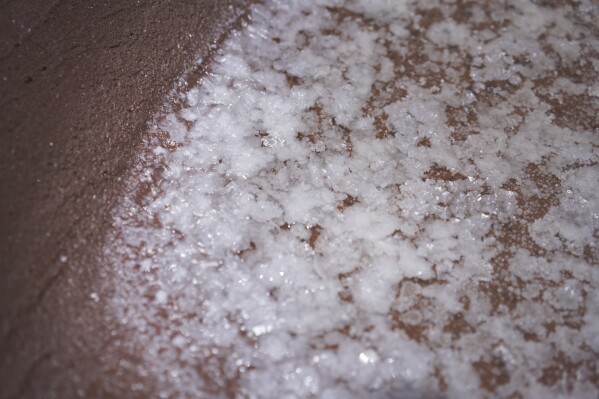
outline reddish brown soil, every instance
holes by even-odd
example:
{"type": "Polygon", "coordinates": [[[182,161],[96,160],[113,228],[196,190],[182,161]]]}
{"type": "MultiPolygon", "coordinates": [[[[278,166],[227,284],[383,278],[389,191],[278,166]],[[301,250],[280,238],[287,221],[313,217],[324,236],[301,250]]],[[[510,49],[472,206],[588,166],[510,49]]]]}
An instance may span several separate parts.
{"type": "Polygon", "coordinates": [[[153,1],[138,2],[133,0],[92,2],[6,0],[0,6],[0,178],[0,398],[153,397],[152,383],[138,373],[134,363],[140,348],[125,348],[119,339],[121,333],[102,310],[102,303],[112,292],[98,258],[100,245],[110,221],[109,214],[122,189],[120,178],[127,170],[138,149],[148,121],[178,77],[190,66],[197,54],[209,54],[210,46],[243,11],[243,0],[153,1]],[[89,292],[98,292],[99,303],[89,299],[89,292]]]}

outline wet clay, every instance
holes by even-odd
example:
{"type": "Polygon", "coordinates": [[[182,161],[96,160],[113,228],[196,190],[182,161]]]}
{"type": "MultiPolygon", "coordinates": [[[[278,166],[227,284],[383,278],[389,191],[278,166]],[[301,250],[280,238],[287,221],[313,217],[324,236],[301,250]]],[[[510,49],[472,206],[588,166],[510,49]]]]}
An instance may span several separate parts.
{"type": "Polygon", "coordinates": [[[102,311],[83,300],[93,286],[101,294],[109,294],[111,286],[102,286],[105,272],[96,256],[96,251],[109,224],[108,214],[119,196],[122,176],[138,149],[148,121],[179,76],[190,67],[198,55],[208,56],[214,44],[243,12],[246,3],[238,0],[181,2],[154,1],[150,2],[116,1],[97,3],[48,2],[36,0],[28,2],[8,1],[0,6],[0,170],[0,398],[146,397],[152,389],[135,371],[136,348],[126,348],[120,344],[119,331],[112,327],[102,311]]]}

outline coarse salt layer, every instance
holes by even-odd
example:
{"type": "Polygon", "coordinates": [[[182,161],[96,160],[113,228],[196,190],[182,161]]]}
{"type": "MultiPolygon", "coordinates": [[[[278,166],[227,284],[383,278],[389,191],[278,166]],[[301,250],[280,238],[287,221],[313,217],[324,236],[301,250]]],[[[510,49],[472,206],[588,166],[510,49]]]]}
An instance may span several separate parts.
{"type": "Polygon", "coordinates": [[[599,43],[585,17],[597,14],[596,5],[584,1],[576,8],[543,7],[532,2],[482,2],[460,7],[451,2],[369,1],[269,1],[251,7],[248,19],[223,45],[196,86],[171,96],[170,111],[159,115],[148,142],[151,147],[132,176],[132,193],[115,216],[117,232],[107,252],[118,266],[113,310],[135,332],[131,338],[146,348],[144,373],[155,377],[163,398],[232,397],[295,398],[524,397],[596,398],[599,349],[598,245],[599,209],[597,50],[599,43]],[[578,100],[580,114],[570,119],[560,104],[578,100]],[[585,77],[567,73],[570,69],[584,68],[585,77]]]}

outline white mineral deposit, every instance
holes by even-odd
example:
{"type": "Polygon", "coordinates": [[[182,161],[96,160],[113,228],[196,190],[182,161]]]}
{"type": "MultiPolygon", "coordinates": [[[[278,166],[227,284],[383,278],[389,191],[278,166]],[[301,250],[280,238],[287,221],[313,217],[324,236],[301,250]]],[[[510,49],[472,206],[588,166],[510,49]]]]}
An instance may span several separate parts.
{"type": "Polygon", "coordinates": [[[181,85],[171,93],[150,130],[147,151],[131,174],[131,191],[115,214],[116,233],[106,251],[118,267],[112,309],[133,332],[130,339],[145,348],[143,369],[159,383],[161,398],[237,397],[242,398],[524,398],[596,398],[599,351],[599,234],[598,103],[599,43],[586,33],[597,4],[587,2],[578,16],[527,1],[475,4],[466,21],[459,18],[454,2],[320,0],[315,2],[267,0],[254,6],[209,62],[198,62],[206,71],[194,86],[181,85]],[[577,123],[565,122],[557,107],[573,95],[594,112],[581,108],[577,123]],[[575,371],[558,373],[557,384],[545,384],[549,368],[557,362],[575,371]],[[579,71],[579,75],[558,72],[566,68],[579,71]]]}

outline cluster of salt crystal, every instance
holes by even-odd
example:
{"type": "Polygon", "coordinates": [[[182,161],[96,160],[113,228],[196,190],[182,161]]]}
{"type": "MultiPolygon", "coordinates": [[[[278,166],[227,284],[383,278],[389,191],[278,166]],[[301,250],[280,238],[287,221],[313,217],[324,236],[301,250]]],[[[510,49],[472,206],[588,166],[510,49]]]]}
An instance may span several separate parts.
{"type": "MultiPolygon", "coordinates": [[[[570,130],[554,124],[546,106],[533,92],[531,78],[556,66],[535,38],[549,26],[571,26],[563,13],[542,10],[524,1],[505,15],[513,24],[499,36],[491,31],[471,32],[469,26],[446,19],[428,28],[426,52],[431,63],[446,64],[446,75],[456,79],[436,88],[408,78],[396,61],[406,55],[415,2],[323,1],[270,1],[252,7],[250,21],[226,42],[197,86],[182,95],[184,109],[161,117],[155,132],[169,134],[152,151],[165,167],[142,210],[132,202],[118,215],[119,235],[116,263],[125,261],[117,282],[116,311],[136,332],[135,339],[147,346],[147,367],[164,388],[160,397],[226,396],[232,386],[239,397],[407,397],[432,394],[441,387],[436,376],[441,369],[447,397],[480,397],[483,391],[473,362],[497,357],[513,378],[500,388],[505,395],[518,389],[527,397],[550,397],[553,391],[536,380],[555,345],[578,361],[586,361],[580,341],[597,353],[599,301],[591,296],[599,281],[598,269],[579,257],[587,247],[595,248],[599,219],[598,170],[593,165],[562,172],[568,164],[597,162],[595,132],[570,130]],[[496,279],[491,261],[502,251],[495,227],[521,216],[517,193],[505,186],[509,179],[523,180],[525,166],[547,159],[547,172],[560,177],[559,204],[530,226],[530,235],[538,247],[555,252],[551,259],[536,257],[524,248],[512,255],[509,273],[529,283],[519,294],[526,299],[514,309],[496,309],[479,287],[496,279]],[[508,100],[492,108],[478,107],[478,134],[469,136],[461,146],[452,142],[446,107],[476,105],[487,81],[499,80],[519,86],[508,100]],[[561,327],[541,341],[524,340],[522,331],[544,337],[543,324],[585,307],[584,327],[579,331],[561,327]],[[462,87],[444,48],[452,45],[471,55],[470,88],[462,87]],[[458,313],[473,330],[455,339],[443,328],[458,313]],[[461,176],[445,181],[425,176],[436,167],[461,176]],[[522,121],[513,112],[517,104],[533,109],[522,121]],[[377,120],[385,116],[386,137],[377,137],[377,120]],[[541,278],[555,282],[549,291],[535,283],[541,278]],[[528,65],[515,64],[514,57],[529,55],[528,65]],[[410,326],[423,331],[417,340],[410,336],[410,326]],[[506,134],[515,122],[519,124],[517,134],[506,134]],[[566,270],[571,279],[561,281],[566,270]]],[[[593,389],[587,377],[575,385],[576,397],[591,397],[593,389]]],[[[575,57],[576,48],[555,35],[561,57],[575,57]]],[[[140,175],[143,181],[151,183],[154,164],[148,161],[140,175]]],[[[573,82],[561,81],[562,90],[577,90],[573,82]]]]}

